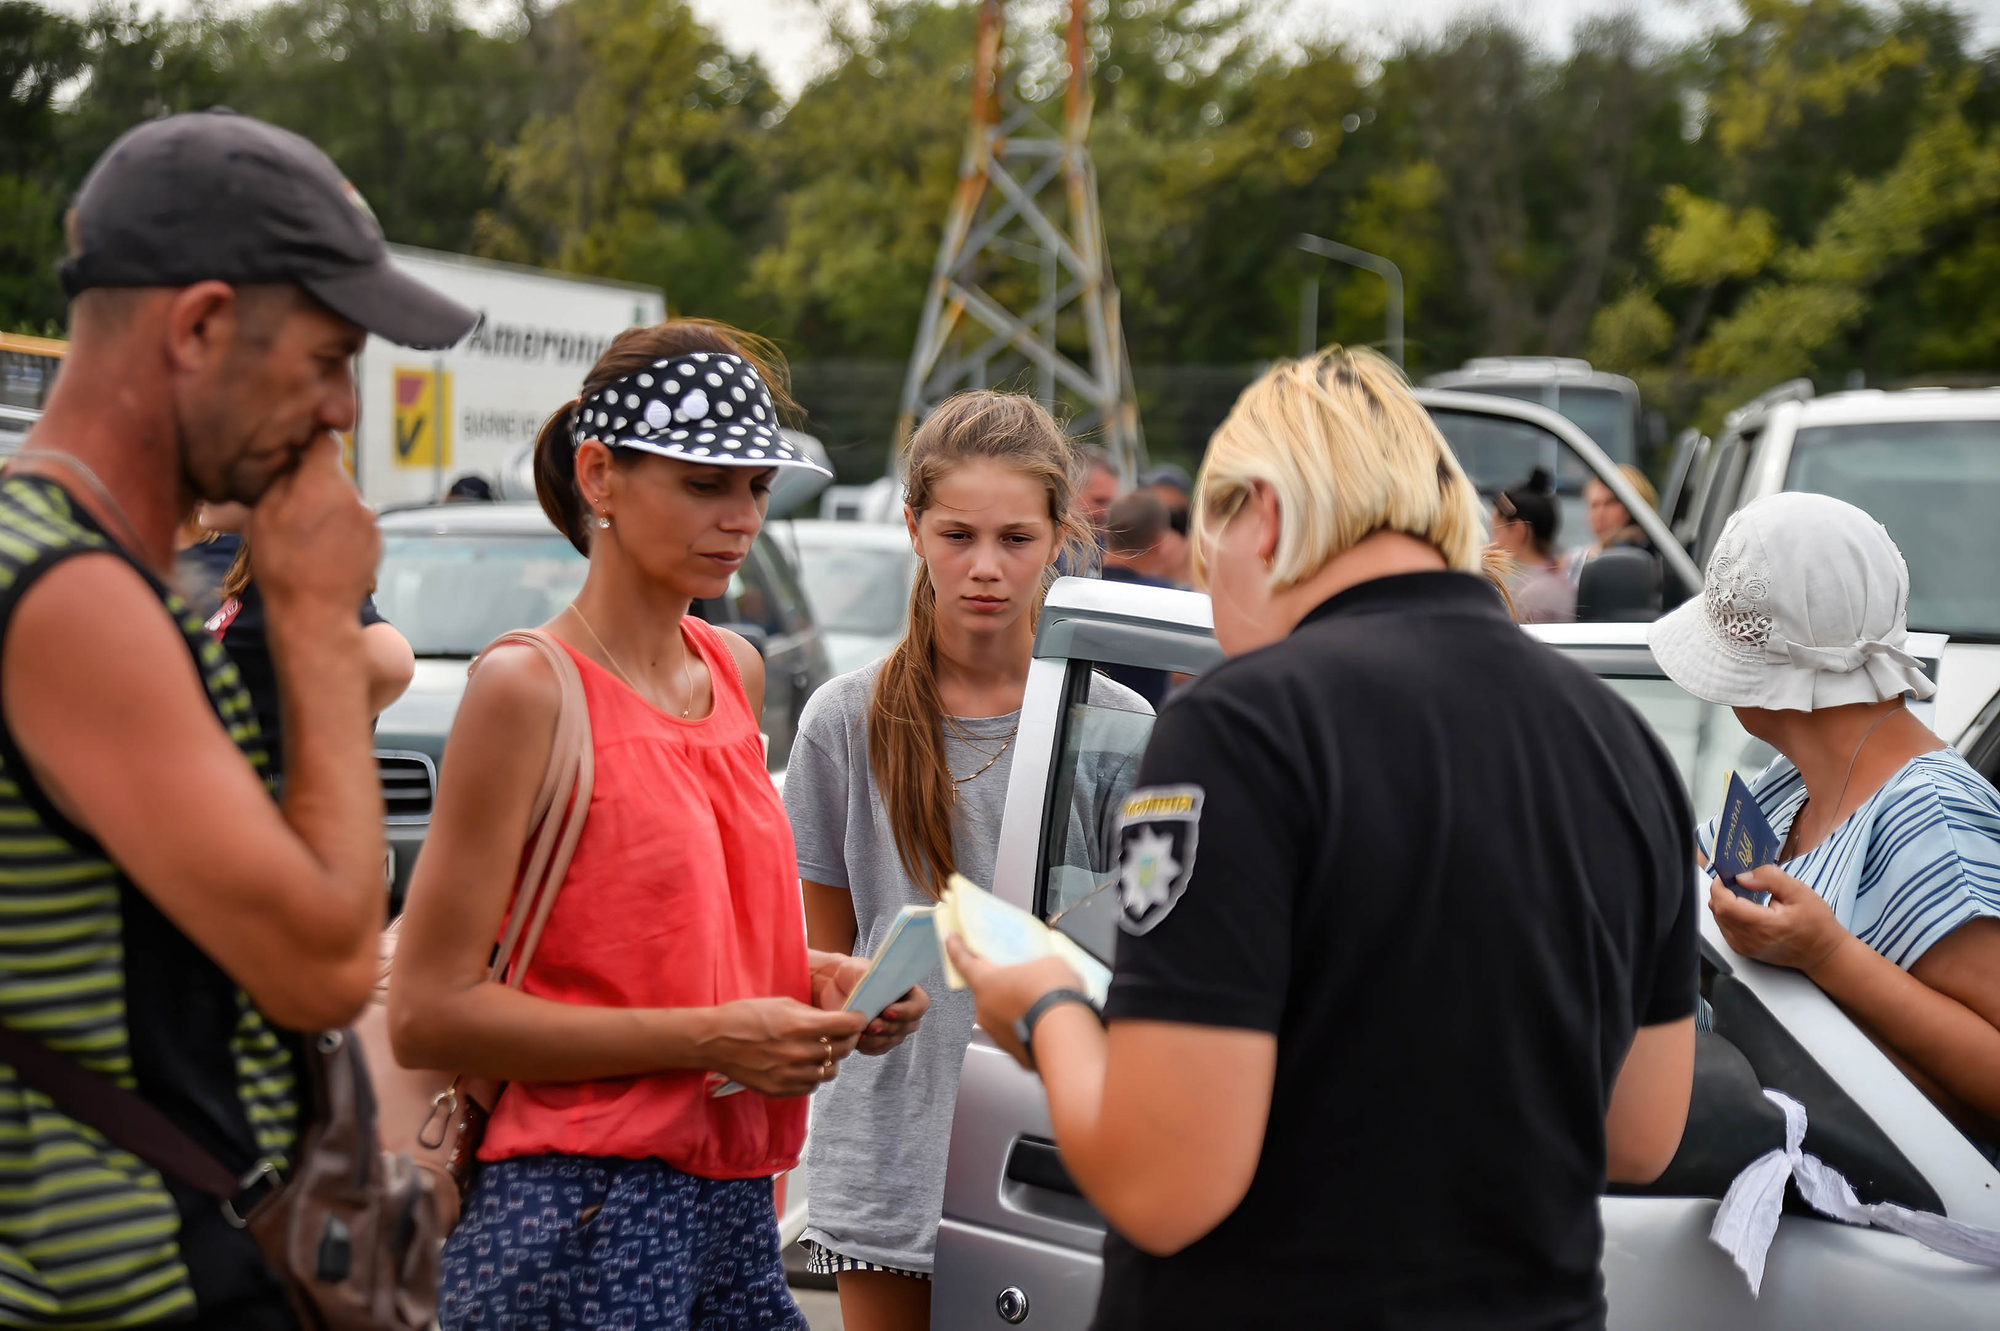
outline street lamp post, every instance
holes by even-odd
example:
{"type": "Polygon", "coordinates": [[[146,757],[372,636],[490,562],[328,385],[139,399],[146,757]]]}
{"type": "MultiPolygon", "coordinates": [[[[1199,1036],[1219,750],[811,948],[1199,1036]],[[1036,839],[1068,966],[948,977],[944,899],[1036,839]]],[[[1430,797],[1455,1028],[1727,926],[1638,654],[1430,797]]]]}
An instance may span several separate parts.
{"type": "MultiPolygon", "coordinates": [[[[1387,287],[1386,314],[1388,355],[1400,367],[1404,365],[1404,294],[1403,279],[1398,267],[1385,257],[1334,241],[1308,234],[1300,234],[1295,241],[1296,246],[1307,252],[1371,271],[1382,277],[1387,287]]],[[[1316,326],[1317,281],[1310,281],[1301,294],[1315,302],[1310,320],[1306,311],[1301,311],[1301,333],[1306,334],[1316,326]]]]}

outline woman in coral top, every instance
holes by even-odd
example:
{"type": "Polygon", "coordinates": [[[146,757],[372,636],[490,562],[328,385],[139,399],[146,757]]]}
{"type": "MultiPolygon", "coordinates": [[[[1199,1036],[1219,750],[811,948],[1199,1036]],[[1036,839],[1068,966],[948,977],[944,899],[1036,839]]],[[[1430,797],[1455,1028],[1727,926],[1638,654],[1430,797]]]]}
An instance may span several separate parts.
{"type": "Polygon", "coordinates": [[[761,760],[762,659],[746,641],[687,614],[692,599],[721,596],[759,530],[776,468],[813,465],[783,439],[760,343],[717,324],[677,320],[621,334],[536,441],[535,470],[542,507],[591,563],[575,603],[544,626],[576,659],[590,714],[596,778],[581,839],[520,991],[489,982],[488,965],[524,852],[532,803],[548,761],[560,697],[553,671],[531,647],[494,648],[470,680],[446,750],[434,818],[410,892],[389,999],[392,1036],[401,1061],[507,1081],[483,1140],[479,1179],[444,1254],[442,1326],[687,1328],[804,1327],[780,1266],[771,1178],[796,1164],[806,1131],[806,1094],[833,1078],[848,1052],[884,1053],[913,1029],[928,1000],[917,990],[872,1023],[838,1009],[866,963],[807,949],[791,829],[761,760]],[[711,1096],[711,1073],[739,1081],[748,1093],[711,1096]]]}

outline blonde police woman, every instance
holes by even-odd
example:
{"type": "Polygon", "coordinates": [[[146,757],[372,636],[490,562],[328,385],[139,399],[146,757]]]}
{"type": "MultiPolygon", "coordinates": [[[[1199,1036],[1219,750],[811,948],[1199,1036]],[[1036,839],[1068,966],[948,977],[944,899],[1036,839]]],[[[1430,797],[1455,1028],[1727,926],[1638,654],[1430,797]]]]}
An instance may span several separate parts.
{"type": "Polygon", "coordinates": [[[1677,1150],[1691,1089],[1697,971],[1689,812],[1671,763],[1636,715],[1597,680],[1520,631],[1480,569],[1486,525],[1474,490],[1398,370],[1373,352],[1335,349],[1272,369],[1246,391],[1211,442],[1193,503],[1198,559],[1227,661],[1165,706],[1118,825],[1126,888],[1115,979],[1102,1022],[1057,961],[1000,969],[951,944],[975,989],[980,1025],[1044,1079],[1057,1140],[1076,1182],[1111,1223],[1097,1326],[1105,1330],[1307,1325],[1603,1326],[1597,1198],[1607,1179],[1656,1178],[1677,1150]]]}

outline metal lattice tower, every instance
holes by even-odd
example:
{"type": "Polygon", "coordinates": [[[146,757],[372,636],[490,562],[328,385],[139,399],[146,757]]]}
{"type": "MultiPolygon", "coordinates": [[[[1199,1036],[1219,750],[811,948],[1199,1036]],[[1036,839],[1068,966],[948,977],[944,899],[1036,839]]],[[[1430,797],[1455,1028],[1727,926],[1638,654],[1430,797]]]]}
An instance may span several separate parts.
{"type": "Polygon", "coordinates": [[[1001,91],[1002,0],[984,0],[980,7],[968,140],[903,389],[892,468],[916,424],[945,397],[966,389],[1022,382],[1032,371],[1038,399],[1052,409],[1064,398],[1075,408],[1070,431],[1104,446],[1129,479],[1146,460],[1128,357],[1103,233],[1096,179],[1087,144],[1092,105],[1083,22],[1084,0],[1070,0],[1067,36],[1067,79],[1061,128],[1051,127],[1036,105],[1016,104],[1001,91]],[[1081,349],[1082,363],[1062,347],[1081,349]]]}

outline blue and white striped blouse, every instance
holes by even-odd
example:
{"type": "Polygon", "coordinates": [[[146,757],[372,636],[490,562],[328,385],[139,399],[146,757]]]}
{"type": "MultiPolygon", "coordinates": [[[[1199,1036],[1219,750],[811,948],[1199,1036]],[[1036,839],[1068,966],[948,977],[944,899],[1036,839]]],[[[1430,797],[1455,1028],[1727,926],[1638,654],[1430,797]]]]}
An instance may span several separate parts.
{"type": "MultiPolygon", "coordinates": [[[[1812,851],[1779,866],[1825,898],[1842,925],[1877,952],[1907,970],[1936,942],[1973,917],[2000,917],[2000,793],[1948,747],[1915,757],[1812,851]]],[[[1781,756],[1747,785],[1776,833],[1783,839],[1808,796],[1802,777],[1791,761],[1781,756]]],[[[1709,821],[1697,835],[1704,854],[1711,854],[1718,819],[1709,821]]]]}

